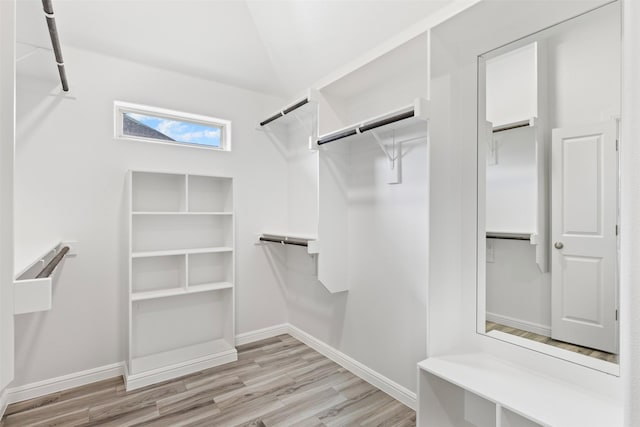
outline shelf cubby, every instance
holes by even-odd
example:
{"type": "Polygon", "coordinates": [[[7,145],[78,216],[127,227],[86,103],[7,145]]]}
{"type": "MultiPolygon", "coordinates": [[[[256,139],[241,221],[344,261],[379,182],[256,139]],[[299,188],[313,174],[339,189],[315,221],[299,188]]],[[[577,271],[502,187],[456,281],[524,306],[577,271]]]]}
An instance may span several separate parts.
{"type": "Polygon", "coordinates": [[[132,333],[133,343],[130,373],[135,374],[184,362],[186,357],[190,360],[211,355],[207,352],[223,343],[223,350],[233,349],[233,341],[227,327],[231,321],[232,299],[231,289],[223,291],[194,294],[184,294],[176,298],[161,298],[138,301],[134,302],[132,333]]]}
{"type": "Polygon", "coordinates": [[[219,283],[233,282],[233,273],[232,252],[219,252],[217,253],[205,253],[188,255],[188,284],[189,288],[219,283]]]}
{"type": "Polygon", "coordinates": [[[192,213],[197,213],[206,212],[210,213],[215,212],[231,212],[233,209],[233,203],[232,180],[228,178],[189,175],[188,180],[188,211],[192,213]]]}
{"type": "Polygon", "coordinates": [[[185,212],[187,207],[186,200],[186,176],[178,174],[157,173],[145,172],[132,172],[132,212],[185,212]]]}
{"type": "Polygon", "coordinates": [[[132,244],[133,252],[145,252],[161,250],[175,250],[195,248],[228,247],[232,246],[232,224],[233,218],[229,216],[209,215],[155,215],[145,216],[135,215],[132,219],[132,244]]]}
{"type": "Polygon", "coordinates": [[[132,260],[132,289],[133,293],[160,291],[177,288],[184,288],[186,285],[186,260],[184,255],[173,255],[171,256],[136,258],[132,260]]]}

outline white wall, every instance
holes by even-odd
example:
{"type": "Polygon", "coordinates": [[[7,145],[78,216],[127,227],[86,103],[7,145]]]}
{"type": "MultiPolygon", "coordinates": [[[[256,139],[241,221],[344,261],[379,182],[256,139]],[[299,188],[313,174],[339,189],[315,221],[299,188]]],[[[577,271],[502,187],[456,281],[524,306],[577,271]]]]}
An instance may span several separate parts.
{"type": "MultiPolygon", "coordinates": [[[[282,227],[286,219],[286,167],[283,159],[263,134],[254,130],[264,113],[281,105],[281,100],[255,93],[72,48],[64,48],[71,90],[68,96],[56,95],[58,82],[39,77],[37,54],[21,62],[18,74],[16,172],[16,267],[20,268],[60,239],[79,240],[79,256],[66,260],[53,291],[53,309],[46,312],[17,316],[16,321],[16,386],[125,360],[127,336],[126,313],[126,241],[123,235],[125,216],[125,174],[128,169],[145,169],[232,176],[236,177],[236,282],[237,288],[236,332],[241,333],[283,323],[286,319],[286,307],[281,288],[270,272],[268,261],[260,247],[254,245],[255,235],[265,227],[282,227]],[[113,139],[113,103],[115,99],[229,119],[233,122],[233,151],[229,153],[113,139]]],[[[51,68],[56,66],[48,55],[51,68]]]]}
{"type": "MultiPolygon", "coordinates": [[[[348,144],[347,156],[341,159],[349,171],[346,177],[347,204],[346,233],[342,244],[347,245],[348,268],[347,275],[339,278],[348,282],[348,292],[331,294],[316,280],[310,258],[300,249],[292,248],[287,251],[289,270],[287,275],[289,322],[409,390],[416,391],[415,364],[426,356],[425,340],[428,219],[428,148],[425,140],[406,147],[407,153],[403,160],[403,180],[401,184],[389,185],[385,180],[388,164],[382,152],[371,136],[359,141],[338,141],[331,144],[348,144]]],[[[328,147],[329,151],[344,147],[328,147]]]]}
{"type": "Polygon", "coordinates": [[[0,5],[0,80],[0,237],[0,304],[0,416],[3,410],[5,388],[14,377],[14,333],[13,300],[14,217],[13,206],[15,111],[15,1],[2,1],[0,5]]]}

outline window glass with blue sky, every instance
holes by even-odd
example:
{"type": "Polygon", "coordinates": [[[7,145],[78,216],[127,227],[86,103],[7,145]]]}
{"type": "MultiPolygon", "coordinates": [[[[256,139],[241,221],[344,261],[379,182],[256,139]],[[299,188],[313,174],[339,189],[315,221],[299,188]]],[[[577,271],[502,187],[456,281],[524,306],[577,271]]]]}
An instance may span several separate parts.
{"type": "Polygon", "coordinates": [[[123,117],[123,135],[153,139],[164,141],[172,141],[186,144],[190,144],[215,148],[221,148],[221,134],[222,128],[217,126],[203,124],[152,115],[133,112],[124,112],[123,117]]]}

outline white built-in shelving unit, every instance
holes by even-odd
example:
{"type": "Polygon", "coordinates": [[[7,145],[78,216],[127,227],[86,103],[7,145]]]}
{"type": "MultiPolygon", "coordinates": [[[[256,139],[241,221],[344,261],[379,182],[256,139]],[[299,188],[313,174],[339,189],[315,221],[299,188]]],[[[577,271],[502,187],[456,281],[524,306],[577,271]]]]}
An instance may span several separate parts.
{"type": "Polygon", "coordinates": [[[130,188],[129,244],[129,352],[126,381],[129,390],[235,360],[237,356],[234,344],[234,243],[233,178],[156,172],[130,171],[128,180],[130,188]]]}

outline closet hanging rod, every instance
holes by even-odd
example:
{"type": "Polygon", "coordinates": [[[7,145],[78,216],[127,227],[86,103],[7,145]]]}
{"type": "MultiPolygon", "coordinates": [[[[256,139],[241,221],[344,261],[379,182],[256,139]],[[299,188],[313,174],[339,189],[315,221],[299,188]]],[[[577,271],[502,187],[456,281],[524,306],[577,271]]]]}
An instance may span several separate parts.
{"type": "Polygon", "coordinates": [[[260,241],[278,243],[289,245],[303,246],[305,247],[309,246],[307,241],[299,240],[292,240],[289,238],[282,238],[280,239],[276,237],[271,237],[261,236],[259,239],[260,241]]]}
{"type": "Polygon", "coordinates": [[[388,117],[363,125],[331,135],[321,138],[317,142],[318,145],[326,144],[347,137],[362,133],[384,126],[410,118],[415,117],[415,109],[411,109],[411,110],[388,117]]]}
{"type": "Polygon", "coordinates": [[[494,127],[493,129],[493,133],[496,133],[519,128],[532,126],[532,124],[530,120],[525,120],[523,121],[515,122],[502,125],[494,127]]]}
{"type": "Polygon", "coordinates": [[[264,126],[278,119],[279,118],[284,116],[305,105],[309,102],[309,98],[306,98],[298,102],[268,118],[261,122],[260,121],[260,126],[264,126]]]}
{"type": "Polygon", "coordinates": [[[38,274],[36,277],[37,279],[50,277],[53,272],[58,265],[69,251],[71,249],[67,246],[64,246],[38,274]]]}
{"type": "Polygon", "coordinates": [[[60,43],[52,4],[52,0],[42,0],[43,7],[53,48],[55,58],[61,82],[63,91],[68,92],[69,88],[60,43]]]}
{"type": "Polygon", "coordinates": [[[531,235],[522,233],[510,233],[490,232],[486,232],[486,239],[493,239],[514,240],[518,240],[527,241],[531,240],[531,235]]]}

